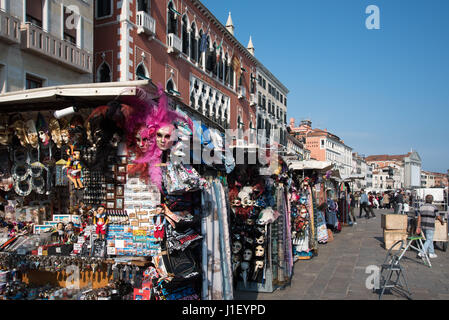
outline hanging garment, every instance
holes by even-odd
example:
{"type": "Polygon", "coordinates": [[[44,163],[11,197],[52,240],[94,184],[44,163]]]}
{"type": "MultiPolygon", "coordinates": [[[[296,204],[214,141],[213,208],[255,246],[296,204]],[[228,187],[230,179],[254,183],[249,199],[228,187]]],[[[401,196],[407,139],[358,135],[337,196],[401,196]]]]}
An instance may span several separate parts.
{"type": "Polygon", "coordinates": [[[220,181],[216,179],[213,184],[215,191],[217,200],[220,237],[219,236],[220,244],[221,259],[222,265],[221,267],[223,283],[224,291],[223,296],[224,300],[233,300],[232,287],[232,273],[230,264],[231,258],[230,240],[227,219],[227,211],[224,191],[220,181]]]}
{"type": "Polygon", "coordinates": [[[324,217],[322,212],[321,211],[317,211],[317,238],[319,243],[327,243],[328,239],[328,235],[325,218],[324,217]]]}

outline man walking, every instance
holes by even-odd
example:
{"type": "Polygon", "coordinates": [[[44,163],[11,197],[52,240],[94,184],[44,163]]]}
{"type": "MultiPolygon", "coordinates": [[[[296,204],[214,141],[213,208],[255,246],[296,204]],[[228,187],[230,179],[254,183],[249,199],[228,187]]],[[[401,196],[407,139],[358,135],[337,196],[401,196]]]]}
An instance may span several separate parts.
{"type": "Polygon", "coordinates": [[[388,193],[385,193],[383,197],[383,206],[386,210],[388,208],[389,210],[390,204],[390,198],[388,193]]]}
{"type": "Polygon", "coordinates": [[[356,223],[357,225],[356,218],[354,213],[355,203],[355,198],[352,192],[349,192],[349,203],[350,211],[353,221],[354,226],[356,223]]]}
{"type": "Polygon", "coordinates": [[[393,213],[399,214],[397,213],[402,214],[403,212],[403,202],[404,204],[403,191],[399,189],[396,197],[396,201],[395,212],[393,213]]]}
{"type": "MultiPolygon", "coordinates": [[[[420,234],[422,230],[426,238],[426,240],[423,246],[423,250],[427,253],[430,258],[437,258],[437,256],[434,252],[433,240],[435,228],[435,218],[443,225],[444,223],[441,215],[437,215],[438,209],[432,204],[433,200],[433,195],[426,195],[425,200],[425,204],[421,205],[418,212],[418,216],[416,233],[420,234]]],[[[423,257],[421,253],[418,253],[419,257],[423,257]]]]}
{"type": "Polygon", "coordinates": [[[372,214],[374,218],[375,216],[370,206],[369,205],[369,200],[367,195],[364,190],[363,188],[361,191],[360,205],[360,209],[359,218],[361,218],[362,214],[362,210],[365,210],[366,215],[365,216],[368,220],[369,218],[369,212],[368,210],[369,208],[372,214]]]}

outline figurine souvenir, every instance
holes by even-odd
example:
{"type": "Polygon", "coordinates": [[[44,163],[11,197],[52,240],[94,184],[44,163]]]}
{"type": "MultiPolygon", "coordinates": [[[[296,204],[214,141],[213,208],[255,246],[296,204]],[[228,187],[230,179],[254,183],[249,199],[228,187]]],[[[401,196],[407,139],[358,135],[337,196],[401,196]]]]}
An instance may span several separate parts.
{"type": "Polygon", "coordinates": [[[65,228],[64,223],[60,222],[57,225],[57,235],[59,243],[64,243],[65,237],[65,228]]]}
{"type": "Polygon", "coordinates": [[[155,225],[154,236],[157,241],[162,241],[165,235],[165,227],[164,229],[165,222],[164,211],[164,207],[160,205],[159,204],[156,208],[156,214],[153,219],[154,219],[154,227],[155,225]]]}
{"type": "Polygon", "coordinates": [[[102,241],[106,239],[107,228],[109,221],[109,220],[105,211],[105,206],[103,205],[99,205],[96,210],[93,222],[96,226],[96,233],[102,241]]]}
{"type": "Polygon", "coordinates": [[[264,261],[262,260],[256,260],[254,266],[252,281],[256,281],[258,277],[260,271],[263,270],[264,266],[264,261]]]}
{"type": "Polygon", "coordinates": [[[68,169],[67,174],[68,179],[74,184],[75,189],[80,189],[84,188],[84,187],[81,181],[82,171],[81,173],[82,168],[81,161],[80,162],[81,155],[81,151],[75,148],[71,154],[71,157],[69,158],[65,167],[68,169]]]}
{"type": "Polygon", "coordinates": [[[74,243],[78,240],[76,240],[75,229],[73,222],[69,222],[66,227],[65,230],[66,235],[67,243],[72,244],[70,243],[74,243]]]}

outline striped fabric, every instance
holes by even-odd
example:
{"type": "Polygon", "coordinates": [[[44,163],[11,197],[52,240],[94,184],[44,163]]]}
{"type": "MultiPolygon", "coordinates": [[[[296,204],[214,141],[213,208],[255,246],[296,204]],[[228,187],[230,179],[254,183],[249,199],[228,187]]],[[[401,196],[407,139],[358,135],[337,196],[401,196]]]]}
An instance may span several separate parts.
{"type": "Polygon", "coordinates": [[[435,220],[437,216],[438,212],[438,210],[435,206],[431,204],[426,203],[422,205],[421,205],[419,209],[419,216],[421,216],[421,229],[426,230],[434,230],[435,228],[435,220]]]}

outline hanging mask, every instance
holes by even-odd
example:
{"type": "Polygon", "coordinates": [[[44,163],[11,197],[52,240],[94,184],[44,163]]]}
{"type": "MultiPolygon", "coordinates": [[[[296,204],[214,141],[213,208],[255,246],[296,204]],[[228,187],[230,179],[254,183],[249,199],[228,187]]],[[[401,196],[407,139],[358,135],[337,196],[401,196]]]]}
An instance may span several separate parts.
{"type": "Polygon", "coordinates": [[[255,224],[255,220],[250,218],[249,217],[246,221],[246,224],[250,226],[253,226],[255,224]]]}
{"type": "Polygon", "coordinates": [[[246,261],[250,261],[252,258],[253,254],[251,250],[252,249],[245,249],[243,253],[243,260],[246,261]]]}
{"type": "Polygon", "coordinates": [[[241,264],[241,270],[242,270],[241,274],[244,284],[245,288],[247,285],[248,275],[250,264],[249,266],[249,262],[245,261],[244,260],[241,264]]]}
{"type": "Polygon", "coordinates": [[[249,245],[253,245],[254,241],[251,237],[245,237],[245,242],[249,244],[249,245]]]}
{"type": "Polygon", "coordinates": [[[262,245],[264,243],[265,239],[264,235],[263,234],[261,235],[260,236],[256,238],[256,243],[260,245],[262,245]]]}
{"type": "Polygon", "coordinates": [[[265,250],[263,246],[262,245],[258,245],[257,247],[256,245],[255,252],[255,256],[258,257],[263,257],[265,252],[265,250]]]}
{"type": "Polygon", "coordinates": [[[27,131],[25,126],[25,122],[21,120],[16,120],[12,125],[12,127],[14,131],[14,135],[18,138],[21,145],[21,146],[26,147],[28,144],[27,131]]]}
{"type": "Polygon", "coordinates": [[[256,260],[255,263],[253,273],[253,281],[256,281],[258,275],[261,270],[263,270],[264,266],[264,261],[260,260],[256,260]]]}
{"type": "Polygon", "coordinates": [[[301,196],[300,201],[301,204],[305,204],[307,201],[307,197],[305,196],[301,196]]]}
{"type": "Polygon", "coordinates": [[[237,254],[233,254],[232,257],[232,268],[234,275],[236,271],[239,266],[240,266],[241,262],[241,256],[237,254]]]}
{"type": "Polygon", "coordinates": [[[38,139],[38,133],[35,124],[34,120],[30,119],[25,123],[26,129],[27,139],[28,143],[33,147],[31,148],[37,148],[39,140],[38,139]]]}
{"type": "Polygon", "coordinates": [[[36,129],[38,133],[39,140],[45,147],[50,142],[49,129],[48,125],[45,119],[42,115],[41,113],[38,113],[36,125],[36,129]]]}
{"type": "Polygon", "coordinates": [[[232,206],[241,206],[241,201],[238,199],[234,199],[232,203],[232,206]]]}
{"type": "Polygon", "coordinates": [[[157,145],[160,150],[165,151],[171,148],[173,144],[176,139],[173,125],[169,125],[162,127],[157,131],[156,136],[156,141],[157,145]]]}
{"type": "Polygon", "coordinates": [[[57,148],[61,148],[62,142],[61,132],[60,125],[57,119],[56,118],[52,118],[49,123],[49,129],[51,134],[51,138],[57,147],[57,148]]]}
{"type": "Polygon", "coordinates": [[[235,254],[239,253],[241,251],[242,247],[242,245],[240,241],[234,241],[234,243],[232,245],[232,252],[235,254]]]}
{"type": "Polygon", "coordinates": [[[70,139],[69,128],[69,122],[64,118],[62,119],[60,119],[59,122],[61,138],[62,145],[66,145],[69,144],[70,139]]]}
{"type": "Polygon", "coordinates": [[[149,139],[146,137],[142,137],[142,134],[145,128],[141,128],[137,133],[135,139],[136,137],[136,142],[138,147],[142,153],[146,153],[148,150],[151,144],[149,139]]]}

